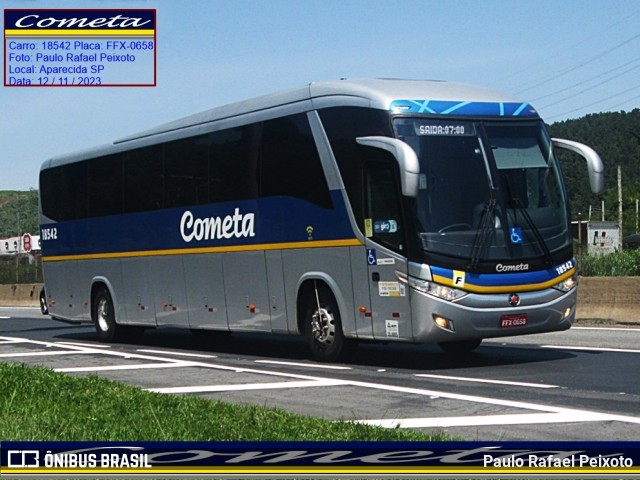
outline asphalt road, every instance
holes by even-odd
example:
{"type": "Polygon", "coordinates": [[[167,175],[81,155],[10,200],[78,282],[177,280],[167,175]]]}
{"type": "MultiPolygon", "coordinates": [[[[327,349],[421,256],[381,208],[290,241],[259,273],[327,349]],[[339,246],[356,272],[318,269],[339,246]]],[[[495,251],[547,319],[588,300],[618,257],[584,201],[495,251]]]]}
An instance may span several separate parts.
{"type": "Polygon", "coordinates": [[[361,345],[347,364],[319,364],[309,360],[302,338],[251,334],[194,336],[190,332],[170,329],[148,331],[135,343],[105,345],[97,341],[92,325],[72,326],[41,316],[37,309],[0,308],[0,361],[38,364],[73,375],[96,374],[146,389],[171,394],[199,395],[211,399],[271,406],[309,415],[366,422],[391,427],[412,428],[424,431],[443,430],[465,440],[640,440],[640,328],[575,327],[567,332],[486,341],[472,354],[460,357],[445,354],[433,345],[361,345]]]}

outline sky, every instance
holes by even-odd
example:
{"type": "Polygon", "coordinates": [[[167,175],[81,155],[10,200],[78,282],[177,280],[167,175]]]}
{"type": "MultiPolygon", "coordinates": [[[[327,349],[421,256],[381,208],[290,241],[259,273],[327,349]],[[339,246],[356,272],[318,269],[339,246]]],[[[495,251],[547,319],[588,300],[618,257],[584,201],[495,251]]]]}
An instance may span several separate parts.
{"type": "Polygon", "coordinates": [[[157,10],[157,85],[148,87],[30,88],[0,86],[0,191],[37,189],[40,165],[48,158],[103,144],[162,123],[225,104],[318,81],[346,78],[381,77],[445,80],[473,84],[513,95],[533,104],[548,124],[604,111],[629,111],[640,107],[640,0],[201,0],[3,0],[2,9],[17,8],[100,8],[108,9],[149,8],[157,10]]]}

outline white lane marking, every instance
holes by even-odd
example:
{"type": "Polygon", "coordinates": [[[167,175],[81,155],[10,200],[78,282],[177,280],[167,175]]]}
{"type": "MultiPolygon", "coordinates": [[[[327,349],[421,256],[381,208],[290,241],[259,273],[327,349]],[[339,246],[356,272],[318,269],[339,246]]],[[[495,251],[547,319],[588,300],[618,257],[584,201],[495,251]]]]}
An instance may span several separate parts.
{"type": "Polygon", "coordinates": [[[517,386],[546,389],[559,388],[559,387],[555,385],[520,382],[485,379],[464,377],[450,376],[426,374],[416,374],[413,376],[420,377],[449,380],[463,381],[467,382],[482,383],[517,386]]]}
{"type": "Polygon", "coordinates": [[[572,326],[570,330],[594,330],[611,331],[615,331],[619,332],[623,331],[640,332],[640,328],[622,326],[618,327],[582,327],[572,326]]]}
{"type": "Polygon", "coordinates": [[[355,423],[359,423],[387,428],[436,428],[459,427],[486,426],[519,425],[550,423],[565,423],[607,421],[611,420],[611,415],[592,412],[575,411],[568,413],[549,413],[515,414],[476,416],[444,417],[420,418],[394,419],[359,420],[355,423]]]}
{"type": "Polygon", "coordinates": [[[570,350],[584,351],[603,352],[626,353],[640,353],[640,349],[629,349],[609,348],[593,347],[573,346],[551,345],[541,345],[540,348],[570,350]]]}
{"type": "Polygon", "coordinates": [[[292,381],[265,383],[240,384],[220,385],[191,386],[177,387],[156,388],[146,389],[150,392],[179,394],[188,393],[201,393],[256,390],[273,389],[307,388],[312,387],[320,387],[349,385],[348,381],[335,380],[331,379],[320,379],[318,380],[292,381]]]}
{"type": "Polygon", "coordinates": [[[191,362],[174,362],[172,363],[152,363],[132,365],[120,365],[100,366],[78,367],[56,368],[53,371],[67,373],[90,372],[115,371],[128,370],[149,369],[180,368],[193,366],[191,362]]]}
{"type": "Polygon", "coordinates": [[[219,358],[214,355],[200,354],[188,353],[171,351],[161,350],[141,349],[135,350],[143,353],[150,353],[167,355],[178,356],[190,357],[197,358],[219,358]]]}
{"type": "Polygon", "coordinates": [[[94,352],[72,351],[66,351],[61,350],[57,351],[46,351],[28,352],[24,352],[4,354],[0,354],[0,358],[14,358],[38,356],[48,356],[67,355],[86,354],[94,352]]]}
{"type": "Polygon", "coordinates": [[[9,319],[12,317],[6,316],[0,316],[0,319],[9,319]]]}
{"type": "Polygon", "coordinates": [[[513,401],[497,398],[483,397],[422,389],[415,388],[365,382],[350,381],[348,385],[352,386],[376,389],[424,396],[445,398],[457,400],[468,401],[474,403],[482,403],[529,410],[540,411],[548,413],[569,414],[575,414],[577,411],[584,415],[606,415],[607,420],[612,421],[619,421],[631,423],[640,424],[640,417],[636,417],[613,414],[601,414],[597,412],[537,404],[517,401],[513,401]]]}
{"type": "MultiPolygon", "coordinates": [[[[344,381],[320,377],[255,369],[240,369],[228,366],[194,361],[190,363],[194,366],[214,369],[218,370],[260,374],[311,381],[301,383],[310,386],[329,385],[358,387],[439,398],[443,398],[510,407],[549,413],[576,415],[590,415],[595,419],[605,419],[609,421],[617,421],[636,424],[640,424],[640,417],[611,414],[603,414],[595,412],[523,402],[512,401],[496,398],[482,397],[430,390],[375,383],[351,381],[344,381]]],[[[177,362],[169,358],[135,354],[110,350],[103,350],[70,345],[58,345],[75,353],[89,353],[126,358],[144,359],[161,362],[177,362]]],[[[0,337],[6,340],[19,341],[36,345],[52,346],[51,342],[44,342],[14,337],[0,337]]],[[[278,382],[270,385],[286,383],[300,383],[298,382],[278,382]]],[[[234,386],[221,386],[227,388],[234,388],[234,386]]],[[[179,388],[194,388],[192,387],[175,387],[179,388]]],[[[553,345],[548,348],[557,348],[553,345]]],[[[243,389],[239,386],[234,389],[243,389]]]]}
{"type": "Polygon", "coordinates": [[[65,345],[76,346],[92,348],[109,349],[113,347],[110,345],[88,344],[84,343],[72,342],[56,342],[56,345],[65,345]]]}
{"type": "Polygon", "coordinates": [[[11,339],[9,340],[0,340],[0,344],[13,344],[26,343],[26,341],[22,339],[11,339]]]}
{"type": "MultiPolygon", "coordinates": [[[[83,347],[70,344],[60,344],[59,347],[68,349],[69,353],[84,353],[111,356],[127,359],[146,360],[161,362],[180,363],[184,363],[183,361],[172,358],[158,356],[138,354],[124,351],[110,350],[102,350],[92,347],[83,347]]],[[[250,373],[288,378],[293,378],[299,380],[324,380],[326,379],[314,376],[274,371],[249,368],[241,368],[209,363],[192,361],[190,366],[197,367],[207,368],[224,371],[231,371],[237,373],[250,373]]],[[[52,343],[15,337],[0,337],[8,340],[49,347],[57,345],[52,343]]],[[[26,354],[26,356],[34,354],[26,354]]]]}
{"type": "Polygon", "coordinates": [[[256,360],[255,363],[266,364],[280,365],[287,366],[296,366],[308,368],[328,369],[337,370],[352,370],[352,367],[315,364],[304,363],[292,362],[276,361],[268,360],[256,360]]]}

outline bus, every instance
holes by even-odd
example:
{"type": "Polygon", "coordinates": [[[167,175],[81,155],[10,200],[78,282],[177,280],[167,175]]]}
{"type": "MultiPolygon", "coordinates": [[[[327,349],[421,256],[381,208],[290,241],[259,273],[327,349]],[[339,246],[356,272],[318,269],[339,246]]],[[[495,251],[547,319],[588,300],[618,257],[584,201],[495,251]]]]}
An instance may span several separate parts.
{"type": "Polygon", "coordinates": [[[344,80],[317,83],[208,110],[89,150],[44,161],[40,173],[41,244],[48,315],[68,323],[94,322],[99,340],[111,343],[153,327],[184,327],[199,335],[208,332],[267,332],[305,336],[314,360],[339,362],[358,341],[436,343],[447,352],[462,353],[474,350],[484,338],[520,335],[569,329],[575,316],[577,280],[565,186],[556,154],[560,149],[574,152],[586,159],[592,191],[603,191],[603,164],[595,151],[579,143],[551,138],[535,108],[521,100],[481,88],[447,82],[388,79],[344,80]]]}

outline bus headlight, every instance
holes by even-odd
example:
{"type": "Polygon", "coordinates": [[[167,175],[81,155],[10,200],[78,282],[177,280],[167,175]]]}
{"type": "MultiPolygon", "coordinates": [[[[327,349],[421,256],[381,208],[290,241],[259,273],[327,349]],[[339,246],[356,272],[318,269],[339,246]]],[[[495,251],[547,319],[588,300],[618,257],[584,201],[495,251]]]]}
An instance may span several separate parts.
{"type": "Polygon", "coordinates": [[[578,282],[577,275],[572,275],[572,276],[560,282],[552,287],[563,292],[568,292],[572,290],[572,289],[576,287],[578,282]]]}
{"type": "Polygon", "coordinates": [[[444,300],[453,301],[463,297],[463,296],[467,295],[467,292],[457,289],[414,277],[408,275],[408,284],[414,289],[420,292],[425,293],[444,300]]]}

